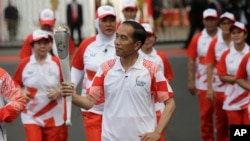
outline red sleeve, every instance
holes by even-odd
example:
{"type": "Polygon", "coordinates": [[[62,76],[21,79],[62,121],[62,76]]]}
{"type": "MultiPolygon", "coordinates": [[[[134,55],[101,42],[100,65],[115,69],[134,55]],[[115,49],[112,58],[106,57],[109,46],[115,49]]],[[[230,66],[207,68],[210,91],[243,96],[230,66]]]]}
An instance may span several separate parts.
{"type": "Polygon", "coordinates": [[[5,106],[0,108],[0,115],[1,113],[0,118],[0,122],[11,122],[15,120],[18,116],[18,114],[13,108],[11,105],[7,105],[5,106]]]}
{"type": "Polygon", "coordinates": [[[75,49],[75,45],[73,40],[71,36],[70,35],[69,42],[69,54],[72,55],[74,54],[75,49]]]}
{"type": "Polygon", "coordinates": [[[73,58],[71,64],[71,66],[76,68],[80,70],[83,70],[84,68],[84,63],[83,56],[85,51],[89,44],[96,40],[96,36],[92,36],[94,37],[91,37],[82,41],[79,47],[79,48],[73,58]]]}
{"type": "Polygon", "coordinates": [[[21,111],[24,110],[26,102],[26,101],[22,95],[20,89],[19,89],[15,86],[14,82],[11,77],[5,70],[1,69],[0,70],[0,78],[2,83],[1,84],[1,95],[8,101],[6,105],[0,108],[0,122],[11,122],[15,120],[18,116],[21,111]]]}
{"type": "Polygon", "coordinates": [[[202,34],[200,33],[202,32],[200,32],[196,34],[192,39],[189,45],[188,44],[187,52],[187,56],[190,58],[195,59],[197,56],[197,46],[198,40],[202,34]]]}
{"type": "Polygon", "coordinates": [[[104,62],[100,65],[100,67],[97,72],[93,80],[92,81],[91,85],[87,90],[87,94],[89,94],[97,100],[95,104],[97,104],[97,105],[101,103],[104,103],[105,101],[104,90],[103,85],[104,87],[104,80],[106,75],[111,68],[115,65],[116,59],[110,59],[112,60],[108,60],[104,62]]]}
{"type": "Polygon", "coordinates": [[[217,65],[217,74],[221,76],[227,75],[226,61],[226,57],[229,53],[231,51],[229,49],[224,52],[223,53],[217,65]]]}
{"type": "Polygon", "coordinates": [[[29,34],[25,40],[23,44],[19,53],[19,57],[22,59],[31,55],[32,53],[32,46],[30,44],[32,40],[32,34],[29,34]]]}
{"type": "Polygon", "coordinates": [[[213,39],[210,43],[207,54],[206,59],[208,64],[209,63],[216,64],[215,48],[215,47],[218,40],[217,37],[213,39]]]}
{"type": "Polygon", "coordinates": [[[164,68],[164,75],[170,82],[174,77],[174,75],[170,64],[166,56],[167,55],[162,52],[158,51],[157,52],[158,56],[159,55],[163,62],[164,68]]]}
{"type": "Polygon", "coordinates": [[[242,59],[240,63],[239,67],[236,74],[236,78],[245,79],[247,79],[247,71],[246,67],[250,57],[250,53],[247,53],[242,59]]]}
{"type": "Polygon", "coordinates": [[[60,82],[63,82],[64,81],[63,78],[62,72],[60,64],[60,61],[58,57],[54,56],[52,56],[52,59],[55,63],[56,61],[57,66],[58,64],[59,69],[60,73],[59,71],[60,75],[60,82]]]}
{"type": "Polygon", "coordinates": [[[22,74],[23,70],[26,65],[30,60],[30,57],[25,57],[27,58],[22,59],[19,65],[18,66],[13,78],[13,79],[18,86],[23,87],[24,86],[23,83],[22,78],[22,74]]]}

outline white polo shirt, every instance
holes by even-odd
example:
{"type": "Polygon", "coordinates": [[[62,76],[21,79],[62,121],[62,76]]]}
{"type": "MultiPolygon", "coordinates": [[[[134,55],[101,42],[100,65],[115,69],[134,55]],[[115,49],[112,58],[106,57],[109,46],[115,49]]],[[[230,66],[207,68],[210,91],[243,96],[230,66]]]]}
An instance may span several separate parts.
{"type": "Polygon", "coordinates": [[[172,89],[163,74],[159,69],[157,65],[151,61],[139,57],[134,65],[125,72],[120,62],[120,58],[118,56],[117,58],[104,62],[101,66],[92,82],[92,84],[87,93],[91,95],[97,100],[97,104],[101,104],[105,102],[104,107],[102,129],[102,141],[140,141],[139,135],[145,133],[154,131],[156,127],[156,114],[154,105],[156,101],[161,102],[165,101],[174,96],[172,89]]]}
{"type": "Polygon", "coordinates": [[[192,59],[195,59],[196,68],[195,69],[195,85],[197,89],[202,90],[207,90],[207,71],[206,58],[209,46],[211,41],[220,34],[221,34],[221,31],[218,27],[217,31],[218,30],[215,37],[212,37],[207,33],[206,29],[204,29],[200,32],[194,36],[188,47],[187,54],[188,57],[192,59]]]}
{"type": "Polygon", "coordinates": [[[229,46],[226,44],[222,36],[222,34],[220,34],[216,37],[218,38],[213,39],[210,44],[207,55],[207,63],[212,63],[215,67],[213,69],[212,79],[212,83],[213,89],[217,92],[224,92],[226,88],[225,86],[226,86],[224,82],[221,81],[217,73],[217,69],[216,66],[219,61],[220,58],[223,52],[230,48],[232,45],[233,47],[233,42],[230,43],[229,46]]]}
{"type": "Polygon", "coordinates": [[[32,90],[29,96],[31,99],[26,106],[26,110],[21,113],[21,119],[23,124],[36,124],[43,127],[51,127],[60,126],[64,124],[65,108],[64,98],[60,96],[55,100],[50,100],[47,94],[48,94],[47,90],[51,88],[57,89],[62,81],[62,77],[59,65],[59,59],[53,55],[53,57],[48,53],[44,64],[40,65],[36,60],[34,54],[22,60],[17,69],[14,79],[24,90],[32,90]]]}
{"type": "MultiPolygon", "coordinates": [[[[93,37],[90,39],[86,40],[86,43],[81,44],[79,50],[76,54],[73,60],[72,67],[72,69],[80,70],[84,76],[82,86],[82,95],[86,95],[86,88],[88,88],[101,63],[116,56],[115,52],[114,41],[115,38],[112,38],[112,40],[103,40],[99,34],[94,38],[93,37]]],[[[103,105],[94,105],[89,111],[99,114],[102,114],[103,109],[103,105]]],[[[76,79],[73,78],[73,83],[77,84],[76,79]]],[[[83,108],[82,111],[86,111],[83,108]]],[[[77,77],[82,77],[78,75],[77,77]]],[[[73,73],[72,76],[74,77],[73,73]]]]}
{"type": "MultiPolygon", "coordinates": [[[[245,45],[244,49],[240,52],[236,50],[234,46],[233,46],[222,54],[221,58],[218,65],[218,75],[222,75],[223,76],[227,75],[236,76],[236,74],[243,56],[249,53],[249,46],[247,45],[245,45]]],[[[243,108],[244,106],[242,105],[246,105],[249,101],[249,97],[244,97],[244,95],[248,95],[250,93],[241,87],[236,83],[231,84],[227,83],[225,93],[226,98],[225,99],[223,105],[223,109],[226,110],[239,110],[243,108]]]]}

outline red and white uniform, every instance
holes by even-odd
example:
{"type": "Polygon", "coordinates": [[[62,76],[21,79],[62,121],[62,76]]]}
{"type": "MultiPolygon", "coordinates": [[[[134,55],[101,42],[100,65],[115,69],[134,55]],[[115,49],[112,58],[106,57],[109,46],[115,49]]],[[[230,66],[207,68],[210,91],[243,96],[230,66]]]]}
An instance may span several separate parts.
{"type": "Polygon", "coordinates": [[[53,88],[57,89],[62,81],[63,81],[58,58],[48,54],[44,64],[40,65],[36,60],[34,54],[22,60],[18,67],[14,77],[14,80],[24,89],[30,92],[29,96],[31,99],[27,105],[25,111],[21,115],[21,119],[23,124],[34,124],[38,125],[42,127],[51,127],[60,126],[64,124],[65,120],[65,103],[64,98],[60,96],[55,100],[51,100],[48,98],[47,91],[49,88],[53,88]]]}
{"type": "MultiPolygon", "coordinates": [[[[139,55],[140,53],[141,57],[152,61],[153,62],[157,64],[160,69],[164,74],[164,76],[168,79],[166,80],[172,81],[172,80],[174,76],[169,62],[166,56],[167,55],[162,52],[158,51],[154,48],[153,48],[152,52],[149,54],[144,53],[142,50],[139,50],[139,55]]],[[[162,112],[164,110],[165,106],[165,104],[163,103],[156,102],[155,109],[156,107],[156,111],[160,111],[159,110],[162,112]]]]}
{"type": "Polygon", "coordinates": [[[174,96],[172,89],[163,74],[159,69],[157,65],[151,61],[144,59],[139,56],[139,57],[133,66],[125,72],[120,62],[120,58],[119,57],[109,60],[102,64],[95,77],[92,82],[91,87],[86,91],[96,99],[98,104],[102,104],[105,100],[102,127],[102,141],[140,141],[139,135],[149,132],[153,132],[156,127],[156,122],[155,101],[163,102],[174,96]]]}
{"type": "Polygon", "coordinates": [[[223,52],[232,46],[233,42],[231,42],[228,46],[225,42],[221,33],[220,35],[219,33],[218,37],[217,37],[211,41],[208,51],[206,60],[208,64],[209,63],[210,63],[215,67],[211,67],[213,68],[212,77],[212,89],[214,90],[215,94],[213,102],[213,106],[215,115],[215,121],[216,139],[222,141],[228,141],[228,129],[227,131],[228,125],[228,119],[226,113],[226,111],[222,109],[223,104],[225,96],[224,91],[225,93],[226,88],[226,84],[220,80],[219,75],[218,77],[217,70],[216,65],[217,65],[220,59],[223,52]]]}
{"type": "MultiPolygon", "coordinates": [[[[32,34],[29,34],[25,40],[23,44],[19,53],[19,57],[22,59],[31,55],[32,55],[32,46],[30,44],[32,40],[32,34]]],[[[73,41],[72,38],[69,38],[69,54],[72,55],[73,55],[73,54],[75,50],[75,46],[73,41]]],[[[55,56],[58,56],[56,44],[56,43],[53,35],[54,34],[49,32],[53,39],[53,42],[52,51],[55,56]]]]}
{"type": "MultiPolygon", "coordinates": [[[[236,76],[236,73],[239,67],[240,63],[242,59],[245,54],[249,53],[249,46],[247,45],[245,45],[244,49],[240,52],[238,51],[233,47],[226,51],[222,54],[221,59],[218,65],[218,75],[227,75],[236,76]]],[[[230,111],[233,110],[240,110],[244,108],[247,108],[249,101],[249,92],[244,89],[241,87],[236,83],[231,84],[227,83],[226,89],[225,92],[226,98],[223,105],[223,109],[230,111]]]]}
{"type": "MultiPolygon", "coordinates": [[[[249,62],[250,58],[250,53],[249,53],[245,55],[242,60],[239,67],[238,72],[237,70],[236,78],[245,79],[249,81],[250,83],[250,60],[249,62]]],[[[250,95],[248,92],[248,95],[244,95],[246,96],[247,99],[248,97],[248,106],[249,116],[250,114],[250,95]]]]}
{"type": "Polygon", "coordinates": [[[209,46],[212,40],[216,37],[222,33],[218,27],[217,32],[215,36],[213,37],[208,34],[206,29],[204,28],[201,32],[197,33],[193,38],[190,43],[187,50],[187,54],[188,58],[195,61],[195,79],[195,85],[197,92],[199,103],[199,107],[201,122],[200,120],[201,132],[201,136],[204,141],[213,140],[213,129],[213,119],[214,107],[213,103],[206,98],[207,90],[207,64],[206,59],[208,51],[209,46]]]}
{"type": "MultiPolygon", "coordinates": [[[[227,49],[233,45],[233,42],[231,42],[229,46],[227,45],[223,39],[222,34],[219,34],[216,38],[212,40],[208,50],[207,57],[207,63],[213,63],[214,65],[215,66],[217,65],[223,52],[227,50],[227,49]]],[[[217,69],[218,68],[214,67],[213,71],[212,82],[213,89],[217,92],[224,92],[226,88],[225,87],[226,85],[220,79],[217,73],[217,69]]]]}
{"type": "MultiPolygon", "coordinates": [[[[206,58],[209,46],[213,38],[207,33],[206,29],[203,29],[202,31],[194,36],[190,44],[189,45],[187,52],[187,56],[190,58],[195,59],[196,64],[195,77],[195,85],[197,89],[202,90],[207,90],[207,73],[206,58]]],[[[216,38],[221,32],[219,28],[217,33],[216,34],[216,38]]]]}
{"type": "Polygon", "coordinates": [[[141,50],[139,50],[139,53],[142,57],[150,60],[157,64],[162,72],[163,72],[165,77],[170,81],[173,79],[174,75],[172,71],[171,66],[166,56],[167,55],[160,51],[157,51],[154,47],[152,51],[150,54],[147,54],[145,53],[141,50]]]}
{"type": "MultiPolygon", "coordinates": [[[[79,48],[72,61],[72,67],[71,71],[72,81],[75,85],[77,85],[84,74],[83,84],[82,89],[82,95],[86,95],[86,88],[88,88],[93,78],[101,63],[102,63],[106,60],[113,58],[116,56],[115,54],[114,39],[112,35],[112,40],[102,40],[101,36],[99,33],[98,35],[85,40],[81,43],[79,48]]],[[[90,111],[98,114],[102,114],[103,109],[103,105],[95,105],[94,107],[87,111],[90,111]]]]}
{"type": "Polygon", "coordinates": [[[6,130],[5,126],[5,122],[11,122],[15,120],[19,115],[19,114],[25,107],[26,101],[22,95],[22,94],[19,88],[15,86],[14,82],[11,77],[4,69],[0,68],[0,116],[0,130],[1,128],[0,137],[0,141],[7,141],[6,130]]]}

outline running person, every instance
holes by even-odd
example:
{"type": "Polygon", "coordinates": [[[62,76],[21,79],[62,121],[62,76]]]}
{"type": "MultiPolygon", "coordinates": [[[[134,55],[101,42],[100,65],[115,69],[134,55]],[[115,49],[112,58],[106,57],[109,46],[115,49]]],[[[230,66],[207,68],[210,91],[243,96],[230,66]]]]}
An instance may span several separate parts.
{"type": "Polygon", "coordinates": [[[48,32],[38,29],[33,32],[31,45],[34,53],[30,56],[23,59],[18,66],[14,78],[15,82],[26,92],[26,97],[29,102],[28,103],[24,112],[21,113],[21,120],[23,124],[25,132],[26,141],[67,141],[68,133],[68,129],[65,124],[66,110],[65,103],[65,99],[60,95],[60,91],[59,87],[61,82],[63,81],[58,57],[52,56],[49,52],[51,48],[53,40],[52,36],[48,32]]]}
{"type": "Polygon", "coordinates": [[[104,104],[102,128],[102,141],[108,141],[112,140],[117,141],[134,141],[159,140],[161,135],[169,123],[175,108],[174,94],[167,80],[156,64],[149,60],[143,58],[137,53],[145,41],[147,33],[143,27],[138,23],[134,21],[124,21],[118,29],[116,33],[115,45],[117,57],[104,62],[100,66],[92,82],[91,86],[87,91],[87,96],[81,96],[76,94],[76,90],[69,84],[65,83],[62,84],[62,95],[72,95],[72,100],[75,105],[88,109],[92,107],[96,104],[104,104]],[[155,101],[161,102],[165,102],[165,107],[158,125],[156,122],[155,101]]]}
{"type": "MultiPolygon", "coordinates": [[[[83,75],[84,75],[82,87],[82,95],[86,95],[86,90],[90,85],[90,83],[94,76],[98,68],[102,62],[115,56],[115,49],[114,44],[116,25],[116,16],[114,8],[108,5],[103,5],[105,6],[100,6],[97,10],[97,17],[95,21],[95,26],[98,32],[97,35],[84,40],[81,44],[72,61],[72,65],[71,74],[72,82],[77,86],[83,75]]],[[[86,133],[86,137],[88,141],[101,141],[101,129],[102,117],[103,105],[97,103],[94,107],[89,110],[82,109],[82,116],[83,126],[86,133]]]]}

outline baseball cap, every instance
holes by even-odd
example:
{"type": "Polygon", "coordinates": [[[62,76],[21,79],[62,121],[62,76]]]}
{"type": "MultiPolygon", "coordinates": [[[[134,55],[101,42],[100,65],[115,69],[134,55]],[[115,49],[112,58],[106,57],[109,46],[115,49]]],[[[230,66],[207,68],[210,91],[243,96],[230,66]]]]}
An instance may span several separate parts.
{"type": "Polygon", "coordinates": [[[123,0],[123,10],[129,8],[133,9],[137,9],[136,1],[134,0],[123,0]]]}
{"type": "Polygon", "coordinates": [[[142,23],[141,25],[144,27],[145,31],[149,34],[154,35],[154,32],[151,25],[147,23],[142,23]]]}
{"type": "Polygon", "coordinates": [[[235,28],[237,28],[245,32],[247,32],[247,30],[245,24],[244,24],[240,22],[236,21],[230,28],[230,32],[235,28]]]}
{"type": "Polygon", "coordinates": [[[97,10],[96,17],[100,19],[101,19],[107,16],[111,16],[109,15],[116,17],[116,15],[115,11],[113,7],[108,5],[102,5],[104,6],[100,6],[97,10]]]}
{"type": "Polygon", "coordinates": [[[34,31],[33,31],[32,35],[32,39],[31,44],[42,39],[48,39],[52,40],[52,37],[50,33],[49,35],[49,32],[39,29],[38,29],[34,31]]]}
{"type": "Polygon", "coordinates": [[[204,10],[203,15],[203,19],[205,19],[209,17],[216,18],[218,18],[218,15],[216,10],[211,8],[207,8],[209,9],[204,10]]]}
{"type": "Polygon", "coordinates": [[[44,9],[40,12],[39,16],[39,20],[41,25],[48,25],[53,26],[55,23],[55,14],[53,10],[48,8],[45,9],[44,9]]]}
{"type": "Polygon", "coordinates": [[[227,12],[223,13],[220,17],[220,21],[221,20],[225,18],[228,19],[232,21],[235,21],[235,18],[233,14],[229,12],[227,12]]]}

